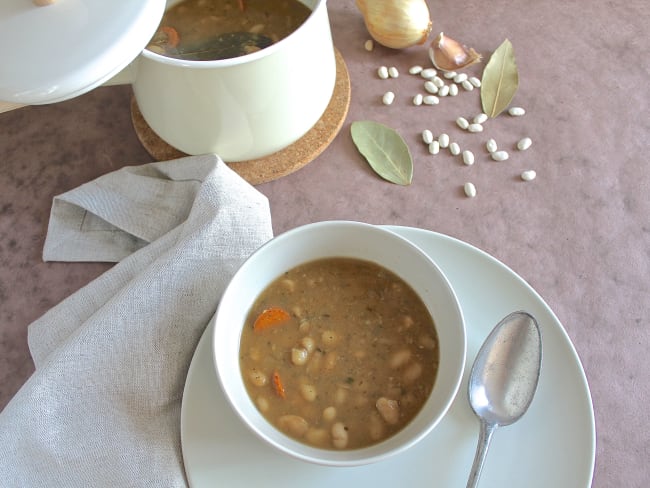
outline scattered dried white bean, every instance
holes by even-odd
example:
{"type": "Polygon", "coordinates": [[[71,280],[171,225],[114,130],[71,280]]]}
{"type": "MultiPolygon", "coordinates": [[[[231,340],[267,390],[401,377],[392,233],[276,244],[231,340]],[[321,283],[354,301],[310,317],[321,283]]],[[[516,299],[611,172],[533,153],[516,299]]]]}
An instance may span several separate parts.
{"type": "Polygon", "coordinates": [[[526,170],[521,173],[521,179],[525,181],[531,181],[536,178],[536,172],[533,170],[526,170]]]}
{"type": "Polygon", "coordinates": [[[509,107],[508,113],[512,116],[523,116],[526,112],[524,111],[526,110],[521,107],[511,107],[510,109],[509,107]]]}
{"type": "Polygon", "coordinates": [[[428,147],[429,152],[434,155],[439,153],[440,148],[439,141],[435,140],[431,142],[428,147]]]}
{"type": "Polygon", "coordinates": [[[498,151],[492,152],[491,155],[492,159],[496,161],[503,161],[507,160],[509,157],[508,151],[500,150],[498,151]]]}
{"type": "Polygon", "coordinates": [[[517,148],[522,151],[526,150],[531,147],[532,143],[532,139],[528,137],[524,137],[526,138],[523,138],[517,142],[517,148]]]}
{"type": "Polygon", "coordinates": [[[486,143],[486,149],[491,153],[495,152],[498,148],[497,144],[495,140],[491,138],[486,143]]]}
{"type": "Polygon", "coordinates": [[[453,81],[456,83],[461,83],[467,80],[468,80],[468,75],[464,73],[458,73],[453,77],[453,81]]]}
{"type": "Polygon", "coordinates": [[[470,182],[466,182],[464,185],[464,192],[467,197],[472,198],[476,196],[477,192],[476,188],[474,184],[470,182]]]}
{"type": "Polygon", "coordinates": [[[469,123],[468,120],[463,117],[459,117],[456,119],[456,123],[461,129],[465,130],[469,127],[469,123]]]}
{"type": "Polygon", "coordinates": [[[417,106],[421,105],[423,101],[423,95],[421,94],[416,94],[413,98],[413,104],[417,106]]]}
{"type": "Polygon", "coordinates": [[[443,133],[439,135],[438,140],[440,148],[446,148],[449,146],[450,140],[449,135],[445,133],[443,133]]]}
{"type": "Polygon", "coordinates": [[[385,66],[380,66],[377,71],[377,73],[380,79],[386,79],[389,77],[388,68],[385,66]]]}
{"type": "Polygon", "coordinates": [[[470,83],[475,87],[478,88],[482,87],[481,86],[481,80],[478,78],[474,76],[473,76],[469,78],[470,83]]]}
{"type": "Polygon", "coordinates": [[[474,89],[474,85],[467,80],[464,80],[461,84],[462,87],[467,91],[471,91],[474,89]]]}
{"type": "Polygon", "coordinates": [[[399,72],[397,68],[393,66],[392,65],[389,69],[388,67],[388,73],[391,78],[396,78],[399,76],[399,72]]]}
{"type": "Polygon", "coordinates": [[[374,43],[372,39],[367,39],[364,44],[364,48],[368,51],[372,51],[374,48],[374,43]]]}
{"type": "Polygon", "coordinates": [[[455,156],[460,154],[461,153],[461,149],[458,143],[456,142],[451,142],[449,146],[450,153],[455,156]]]}
{"type": "Polygon", "coordinates": [[[430,144],[434,139],[432,132],[428,129],[424,129],[426,130],[423,130],[421,135],[422,139],[425,144],[430,144]]]}
{"type": "Polygon", "coordinates": [[[449,86],[449,95],[452,96],[457,96],[459,92],[458,86],[454,84],[453,84],[449,86]]]}
{"type": "Polygon", "coordinates": [[[438,76],[434,76],[431,81],[439,88],[442,88],[445,84],[444,80],[438,76]]]}
{"type": "Polygon", "coordinates": [[[391,91],[389,91],[385,93],[382,98],[382,102],[386,105],[391,105],[393,102],[395,98],[395,94],[391,91]]]}
{"type": "Polygon", "coordinates": [[[439,89],[432,80],[427,80],[424,84],[424,89],[428,92],[433,94],[437,94],[439,90],[439,89]]]}
{"type": "Polygon", "coordinates": [[[437,71],[432,68],[428,68],[426,69],[421,70],[420,75],[424,78],[428,80],[432,79],[437,75],[437,71]]]}
{"type": "Polygon", "coordinates": [[[473,122],[479,124],[484,124],[488,119],[489,118],[487,114],[483,113],[480,113],[473,118],[473,122]]]}
{"type": "Polygon", "coordinates": [[[474,155],[470,150],[464,150],[462,154],[463,161],[465,165],[469,166],[473,165],[475,160],[474,155]]]}
{"type": "Polygon", "coordinates": [[[418,65],[415,65],[410,68],[409,69],[409,73],[415,75],[419,74],[423,71],[423,67],[418,65]]]}
{"type": "Polygon", "coordinates": [[[468,126],[467,130],[470,132],[474,133],[478,133],[483,131],[483,126],[480,124],[476,123],[472,123],[468,126]]]}
{"type": "Polygon", "coordinates": [[[439,103],[439,99],[437,96],[433,95],[428,95],[424,97],[423,98],[423,103],[426,105],[436,105],[439,103]]]}
{"type": "Polygon", "coordinates": [[[443,85],[439,90],[439,96],[446,97],[449,93],[450,88],[449,85],[443,85]]]}
{"type": "Polygon", "coordinates": [[[448,71],[443,74],[444,77],[448,79],[453,79],[457,74],[457,72],[453,71],[448,71]]]}

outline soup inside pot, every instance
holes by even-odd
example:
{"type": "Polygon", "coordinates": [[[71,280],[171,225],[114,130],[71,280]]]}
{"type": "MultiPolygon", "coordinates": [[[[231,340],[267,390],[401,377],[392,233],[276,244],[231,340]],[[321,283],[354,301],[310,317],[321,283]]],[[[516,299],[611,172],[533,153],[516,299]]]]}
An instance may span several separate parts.
{"type": "Polygon", "coordinates": [[[256,52],[286,37],[299,27],[311,15],[311,10],[298,0],[185,0],[166,11],[157,31],[148,45],[147,49],[158,54],[180,59],[205,61],[232,58],[256,52]]]}
{"type": "Polygon", "coordinates": [[[433,320],[427,308],[415,291],[398,276],[376,263],[348,258],[326,258],[306,263],[288,271],[269,285],[257,299],[249,313],[240,342],[240,367],[247,391],[263,416],[277,428],[293,438],[313,446],[328,449],[356,449],[378,443],[400,431],[417,415],[432,391],[439,362],[438,339],[433,320]]]}

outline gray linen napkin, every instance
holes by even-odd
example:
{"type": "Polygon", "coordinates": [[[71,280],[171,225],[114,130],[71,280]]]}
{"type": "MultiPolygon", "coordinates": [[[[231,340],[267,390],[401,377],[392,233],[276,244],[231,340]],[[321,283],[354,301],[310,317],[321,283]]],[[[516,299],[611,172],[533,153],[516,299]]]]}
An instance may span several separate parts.
{"type": "Polygon", "coordinates": [[[29,345],[37,369],[0,415],[0,484],[4,487],[136,487],[145,486],[167,487],[186,486],[180,447],[180,407],[187,370],[197,342],[215,310],[222,291],[243,260],[273,235],[268,200],[212,154],[120,169],[54,199],[44,253],[45,260],[120,261],[111,269],[55,307],[29,327],[29,345]]]}

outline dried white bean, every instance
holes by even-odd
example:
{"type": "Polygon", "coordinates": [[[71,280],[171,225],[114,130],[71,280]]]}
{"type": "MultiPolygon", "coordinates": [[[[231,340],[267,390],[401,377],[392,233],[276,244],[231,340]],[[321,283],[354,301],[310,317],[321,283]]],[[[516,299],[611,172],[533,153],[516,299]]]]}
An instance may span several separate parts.
{"type": "Polygon", "coordinates": [[[484,124],[488,119],[489,118],[487,114],[483,113],[480,113],[473,118],[473,122],[479,124],[484,124]]]}
{"type": "Polygon", "coordinates": [[[464,73],[458,73],[453,77],[453,81],[456,83],[461,83],[467,80],[468,80],[468,75],[464,73]]]}
{"type": "Polygon", "coordinates": [[[477,193],[476,188],[474,184],[470,182],[466,182],[464,185],[464,192],[467,197],[471,198],[475,197],[477,193]]]}
{"type": "Polygon", "coordinates": [[[486,143],[486,148],[488,152],[492,153],[496,151],[497,151],[498,147],[496,142],[495,139],[491,138],[486,143]]]}
{"type": "Polygon", "coordinates": [[[433,140],[434,138],[432,132],[428,129],[426,129],[422,131],[422,139],[425,144],[430,144],[433,140]]]}
{"type": "Polygon", "coordinates": [[[521,179],[525,181],[531,181],[536,178],[536,172],[533,170],[526,170],[521,173],[521,179]]]}
{"type": "Polygon", "coordinates": [[[335,390],[334,397],[334,403],[338,405],[342,405],[343,404],[347,401],[349,394],[349,390],[345,388],[339,387],[335,390]]]}
{"type": "Polygon", "coordinates": [[[329,434],[326,429],[318,428],[309,428],[305,435],[305,440],[311,445],[323,446],[324,448],[327,444],[329,439],[329,434]]]}
{"type": "Polygon", "coordinates": [[[270,406],[269,400],[264,396],[260,396],[256,399],[256,403],[258,408],[261,412],[267,412],[270,406]]]}
{"type": "Polygon", "coordinates": [[[445,83],[443,79],[438,76],[434,76],[431,81],[439,88],[440,88],[445,85],[445,83]]]}
{"type": "Polygon", "coordinates": [[[389,365],[391,369],[396,369],[402,367],[410,360],[412,352],[408,349],[400,349],[392,354],[389,360],[389,365]]]}
{"type": "Polygon", "coordinates": [[[523,116],[526,112],[524,111],[526,110],[521,107],[511,107],[510,109],[509,107],[508,113],[512,116],[523,116]]]}
{"type": "Polygon", "coordinates": [[[428,92],[432,94],[437,94],[439,90],[437,86],[430,80],[429,80],[424,83],[424,89],[428,92]]]}
{"type": "Polygon", "coordinates": [[[439,96],[446,97],[449,93],[450,88],[449,85],[443,85],[439,90],[439,96]]]}
{"type": "Polygon", "coordinates": [[[453,71],[448,71],[443,74],[444,77],[448,79],[453,79],[457,74],[457,72],[453,71]]]}
{"type": "Polygon", "coordinates": [[[469,78],[470,83],[475,87],[478,88],[482,87],[481,86],[481,80],[478,78],[474,76],[473,76],[469,78]]]}
{"type": "Polygon", "coordinates": [[[415,75],[419,74],[423,71],[423,67],[418,65],[415,65],[410,68],[409,69],[409,73],[415,75]]]}
{"type": "Polygon", "coordinates": [[[532,143],[532,142],[531,138],[527,137],[525,137],[518,141],[517,146],[518,149],[522,151],[526,150],[531,147],[532,143]]]}
{"type": "Polygon", "coordinates": [[[449,86],[449,95],[452,96],[457,96],[459,92],[458,86],[454,84],[453,84],[449,86]]]}
{"type": "Polygon", "coordinates": [[[439,142],[436,140],[435,140],[431,142],[428,147],[429,152],[434,155],[439,153],[440,147],[439,142]]]}
{"type": "Polygon", "coordinates": [[[364,44],[364,49],[365,47],[366,51],[372,51],[374,48],[374,41],[371,39],[367,39],[364,44]]]}
{"type": "Polygon", "coordinates": [[[315,343],[314,339],[308,336],[306,336],[301,340],[301,344],[308,353],[310,353],[314,351],[315,347],[315,343]]]}
{"type": "Polygon", "coordinates": [[[432,79],[437,75],[437,71],[435,69],[431,68],[426,68],[428,69],[423,69],[420,73],[420,75],[424,78],[428,80],[432,79]]]}
{"type": "Polygon", "coordinates": [[[396,424],[399,420],[400,411],[399,410],[399,403],[395,400],[389,399],[385,397],[380,397],[376,402],[376,406],[377,410],[386,423],[392,425],[396,424]]]}
{"type": "Polygon", "coordinates": [[[475,123],[473,123],[469,125],[467,130],[470,132],[474,133],[478,133],[483,131],[483,127],[481,124],[475,123]]]}
{"type": "Polygon", "coordinates": [[[413,98],[413,104],[417,106],[421,105],[423,101],[423,95],[421,94],[416,94],[413,98]]]}
{"type": "Polygon", "coordinates": [[[407,367],[403,374],[403,381],[408,384],[413,382],[421,376],[423,369],[421,363],[413,363],[407,367]]]}
{"type": "Polygon", "coordinates": [[[439,98],[435,95],[428,95],[424,97],[423,98],[423,103],[426,105],[437,105],[439,102],[439,98]]]}
{"type": "Polygon", "coordinates": [[[331,429],[332,441],[334,447],[340,449],[347,447],[348,441],[348,435],[347,430],[345,426],[342,422],[337,422],[333,424],[331,429]]]}
{"type": "Polygon", "coordinates": [[[464,80],[461,84],[462,87],[467,91],[471,91],[474,89],[474,85],[470,82],[468,80],[464,80]]]}
{"type": "Polygon", "coordinates": [[[470,150],[464,150],[462,154],[462,156],[464,164],[469,166],[473,165],[475,160],[474,155],[470,150]]]}
{"type": "Polygon", "coordinates": [[[381,439],[384,435],[385,429],[385,425],[380,416],[376,412],[372,412],[369,419],[369,423],[368,430],[370,438],[376,441],[381,439]]]}
{"type": "Polygon", "coordinates": [[[256,369],[254,369],[249,372],[249,378],[252,384],[259,387],[266,385],[268,383],[268,379],[266,375],[262,372],[256,369]]]}
{"type": "Polygon", "coordinates": [[[391,105],[395,99],[395,95],[392,91],[388,91],[383,95],[382,100],[383,104],[387,105],[391,105]]]}
{"type": "Polygon", "coordinates": [[[463,117],[459,117],[456,119],[456,123],[461,129],[465,130],[469,127],[469,123],[468,120],[463,117]]]}
{"type": "Polygon", "coordinates": [[[439,135],[438,140],[440,148],[446,148],[449,146],[450,140],[449,135],[445,133],[443,133],[439,135]]]}
{"type": "Polygon", "coordinates": [[[389,69],[388,67],[388,73],[391,78],[398,78],[399,74],[399,72],[397,68],[393,66],[392,65],[389,69]]]}
{"type": "Polygon", "coordinates": [[[450,153],[455,156],[460,154],[461,153],[461,149],[458,143],[456,142],[451,142],[449,146],[450,153]]]}
{"type": "Polygon", "coordinates": [[[380,66],[378,69],[377,73],[380,79],[387,79],[389,76],[388,68],[385,66],[380,66]]]}
{"type": "Polygon", "coordinates": [[[509,157],[508,151],[500,150],[498,151],[492,152],[491,155],[492,159],[496,161],[503,161],[507,160],[509,157]]]}

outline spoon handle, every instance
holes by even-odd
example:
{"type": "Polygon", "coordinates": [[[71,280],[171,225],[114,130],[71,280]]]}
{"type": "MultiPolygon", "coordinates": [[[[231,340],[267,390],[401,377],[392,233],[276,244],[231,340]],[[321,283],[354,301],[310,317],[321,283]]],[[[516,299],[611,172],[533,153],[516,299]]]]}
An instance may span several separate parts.
{"type": "Polygon", "coordinates": [[[467,484],[467,488],[473,488],[477,487],[484,463],[494,430],[496,429],[496,425],[481,421],[480,433],[476,451],[470,475],[467,484]]]}

